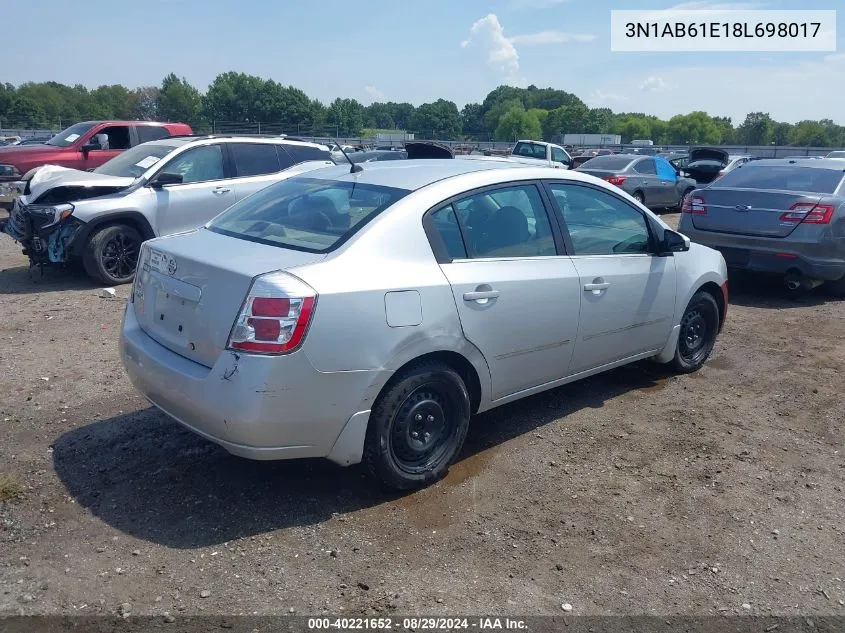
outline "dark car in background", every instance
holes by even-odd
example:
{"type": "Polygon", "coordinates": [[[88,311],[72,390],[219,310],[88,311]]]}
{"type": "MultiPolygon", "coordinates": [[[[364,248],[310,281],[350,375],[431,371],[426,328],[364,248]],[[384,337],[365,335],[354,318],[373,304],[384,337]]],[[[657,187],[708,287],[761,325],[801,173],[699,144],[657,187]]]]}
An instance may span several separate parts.
{"type": "Polygon", "coordinates": [[[681,168],[686,175],[692,178],[699,184],[706,184],[714,181],[739,166],[752,160],[751,155],[733,155],[724,150],[717,148],[700,147],[692,149],[689,153],[688,158],[683,166],[673,161],[675,165],[681,168]]]}
{"type": "Polygon", "coordinates": [[[697,189],[687,198],[683,207],[679,230],[694,241],[721,251],[729,267],[783,276],[789,289],[809,289],[823,284],[836,295],[845,296],[845,168],[841,159],[763,159],[749,162],[729,172],[705,188],[697,189]]]}
{"type": "Polygon", "coordinates": [[[577,168],[577,171],[589,174],[602,179],[624,190],[641,203],[652,209],[679,208],[685,196],[692,192],[696,186],[696,181],[683,177],[665,158],[658,156],[641,156],[634,154],[616,154],[592,158],[577,168]]]}

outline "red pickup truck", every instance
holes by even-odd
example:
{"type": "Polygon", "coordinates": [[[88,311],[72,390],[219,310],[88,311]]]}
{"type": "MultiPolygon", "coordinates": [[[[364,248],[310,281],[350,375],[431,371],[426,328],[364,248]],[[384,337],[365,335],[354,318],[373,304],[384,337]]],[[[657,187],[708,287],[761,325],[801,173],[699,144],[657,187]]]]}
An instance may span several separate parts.
{"type": "Polygon", "coordinates": [[[142,143],[170,136],[192,134],[192,129],[185,123],[161,123],[141,121],[90,121],[75,124],[59,133],[44,144],[38,145],[0,147],[0,206],[8,206],[9,196],[13,196],[13,192],[3,190],[8,188],[3,183],[15,182],[33,168],[48,164],[82,170],[96,168],[125,150],[142,143]]]}

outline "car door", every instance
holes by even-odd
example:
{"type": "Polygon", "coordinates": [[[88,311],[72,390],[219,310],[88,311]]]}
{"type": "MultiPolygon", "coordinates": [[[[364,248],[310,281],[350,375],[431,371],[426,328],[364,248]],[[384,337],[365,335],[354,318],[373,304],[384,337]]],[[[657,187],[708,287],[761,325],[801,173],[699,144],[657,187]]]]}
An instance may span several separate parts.
{"type": "Polygon", "coordinates": [[[653,207],[664,206],[668,197],[660,184],[657,174],[655,160],[650,157],[639,160],[631,167],[633,178],[636,184],[631,189],[639,189],[643,194],[647,206],[653,207]]]}
{"type": "Polygon", "coordinates": [[[438,258],[443,272],[451,286],[464,334],[484,355],[491,372],[493,398],[497,399],[563,377],[567,374],[576,335],[581,294],[578,274],[571,260],[565,255],[560,237],[555,235],[540,186],[534,183],[513,183],[469,193],[436,209],[427,218],[445,256],[438,258]]]}
{"type": "Polygon", "coordinates": [[[666,159],[657,155],[654,159],[658,180],[662,195],[662,204],[668,207],[678,206],[683,192],[678,190],[678,172],[666,159]]]}
{"type": "Polygon", "coordinates": [[[236,199],[232,182],[227,176],[224,164],[224,147],[222,143],[215,143],[192,147],[178,154],[163,164],[157,174],[164,172],[182,175],[182,183],[169,185],[154,190],[157,202],[157,235],[163,235],[188,230],[201,226],[234,203],[236,199]]]}
{"type": "Polygon", "coordinates": [[[641,210],[605,189],[584,183],[564,182],[547,182],[548,190],[561,220],[568,251],[580,278],[581,304],[578,335],[570,367],[570,374],[583,372],[647,352],[660,350],[665,346],[671,332],[674,313],[676,276],[674,258],[656,256],[655,241],[649,221],[641,210]]]}
{"type": "Polygon", "coordinates": [[[278,172],[295,164],[293,160],[280,145],[271,143],[254,143],[231,142],[227,144],[233,175],[232,185],[234,189],[236,199],[240,200],[251,195],[279,180],[278,172]]]}

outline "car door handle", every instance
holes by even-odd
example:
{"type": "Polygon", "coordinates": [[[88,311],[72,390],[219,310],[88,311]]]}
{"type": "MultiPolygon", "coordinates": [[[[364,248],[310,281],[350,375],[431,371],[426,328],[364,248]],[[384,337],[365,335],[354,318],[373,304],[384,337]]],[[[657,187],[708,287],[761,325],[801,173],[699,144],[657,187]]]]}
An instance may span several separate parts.
{"type": "Polygon", "coordinates": [[[212,192],[216,195],[220,195],[225,194],[230,192],[231,190],[230,188],[218,187],[212,190],[212,192]]]}
{"type": "Polygon", "coordinates": [[[463,295],[463,299],[466,301],[474,301],[492,299],[498,298],[500,293],[498,290],[488,290],[484,291],[465,292],[463,295]]]}
{"type": "Polygon", "coordinates": [[[596,282],[584,284],[584,291],[592,292],[593,291],[601,291],[606,289],[611,285],[607,282],[596,282]]]}

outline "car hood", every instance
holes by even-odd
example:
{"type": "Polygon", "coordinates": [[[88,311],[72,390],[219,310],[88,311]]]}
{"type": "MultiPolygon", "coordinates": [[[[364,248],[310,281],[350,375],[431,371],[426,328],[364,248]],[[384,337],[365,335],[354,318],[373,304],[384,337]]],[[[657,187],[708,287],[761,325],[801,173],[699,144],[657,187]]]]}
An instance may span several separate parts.
{"type": "MultiPolygon", "coordinates": [[[[69,194],[68,201],[75,196],[69,192],[78,192],[80,188],[97,190],[97,195],[102,195],[124,189],[132,185],[137,179],[130,177],[120,177],[72,169],[51,165],[46,165],[34,171],[29,181],[29,191],[26,198],[32,202],[36,201],[47,192],[60,188],[66,188],[69,194]]],[[[51,200],[51,202],[61,202],[58,200],[51,200]]]]}
{"type": "Polygon", "coordinates": [[[689,154],[689,161],[690,163],[702,160],[709,160],[722,162],[725,166],[729,161],[729,153],[723,150],[715,148],[693,148],[689,154]]]}

